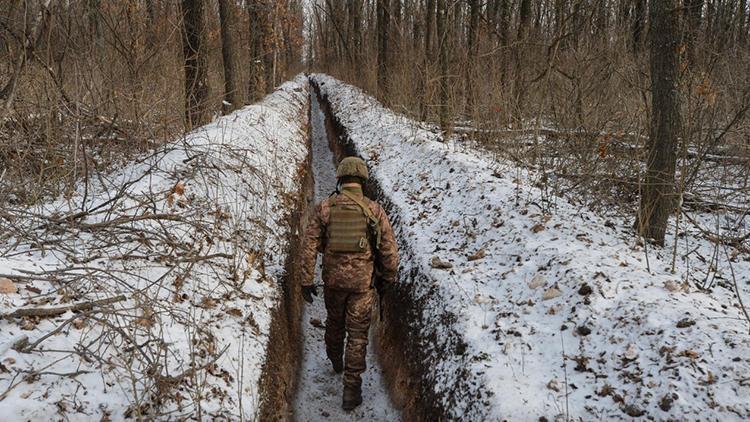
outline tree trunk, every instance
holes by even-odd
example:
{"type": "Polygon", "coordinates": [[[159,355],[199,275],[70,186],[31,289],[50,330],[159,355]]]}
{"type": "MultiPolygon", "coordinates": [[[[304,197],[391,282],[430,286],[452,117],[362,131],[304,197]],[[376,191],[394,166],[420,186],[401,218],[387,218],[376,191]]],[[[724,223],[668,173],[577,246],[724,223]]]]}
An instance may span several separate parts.
{"type": "Polygon", "coordinates": [[[619,0],[619,8],[617,16],[617,23],[620,30],[624,30],[629,23],[630,19],[630,10],[631,0],[619,0]]]}
{"type": "Polygon", "coordinates": [[[653,240],[660,245],[664,244],[668,219],[674,208],[674,182],[676,163],[676,149],[681,126],[679,91],[679,11],[676,0],[652,0],[650,11],[651,49],[650,60],[652,91],[652,111],[646,176],[642,186],[642,195],[639,215],[637,221],[637,228],[642,236],[653,240]]]}
{"type": "Polygon", "coordinates": [[[449,24],[448,19],[448,12],[446,0],[437,0],[437,28],[439,55],[440,79],[439,119],[440,127],[444,132],[449,133],[451,124],[448,101],[449,97],[448,88],[448,38],[447,33],[449,24]]]}
{"type": "Polygon", "coordinates": [[[643,43],[643,34],[645,27],[645,22],[647,10],[646,9],[646,0],[634,0],[635,3],[634,12],[632,23],[632,50],[634,54],[640,53],[643,43]]]}
{"type": "Polygon", "coordinates": [[[419,78],[419,92],[421,97],[420,102],[420,120],[425,121],[428,117],[428,108],[427,101],[430,88],[429,80],[430,72],[429,73],[430,65],[433,61],[432,47],[433,41],[433,23],[435,16],[435,0],[426,0],[425,21],[424,55],[422,59],[422,73],[419,78]]]}
{"type": "Polygon", "coordinates": [[[390,11],[391,18],[397,29],[400,29],[402,22],[402,5],[401,0],[392,0],[390,11]]]}
{"type": "Polygon", "coordinates": [[[203,0],[182,0],[183,28],[183,51],[185,75],[185,107],[186,127],[190,129],[204,123],[206,112],[206,103],[208,91],[206,69],[205,51],[202,45],[204,28],[203,5],[203,0]]]}
{"type": "Polygon", "coordinates": [[[698,35],[700,32],[702,18],[703,0],[684,0],[685,20],[685,38],[687,50],[688,64],[693,65],[697,64],[696,47],[698,35]]]}
{"type": "MultiPolygon", "coordinates": [[[[23,43],[19,47],[18,56],[16,61],[13,65],[13,72],[9,79],[0,91],[0,100],[5,102],[4,108],[7,112],[12,108],[15,98],[19,80],[32,52],[43,38],[42,36],[49,24],[50,18],[50,13],[48,7],[51,1],[47,0],[42,4],[38,13],[34,14],[35,18],[30,24],[24,21],[23,35],[24,39],[23,43]]],[[[31,8],[28,1],[24,1],[24,6],[27,14],[31,13],[31,8]]]]}
{"type": "Polygon", "coordinates": [[[487,5],[486,12],[486,17],[490,33],[492,33],[497,30],[497,18],[499,8],[500,0],[490,0],[487,5]]]}
{"type": "Polygon", "coordinates": [[[156,11],[154,7],[154,0],[145,0],[145,6],[147,14],[147,23],[148,27],[146,31],[146,44],[149,48],[153,48],[157,43],[158,35],[157,37],[156,22],[156,11]]]}
{"type": "Polygon", "coordinates": [[[520,5],[519,16],[518,36],[514,49],[513,47],[515,67],[515,81],[513,91],[515,99],[514,110],[516,122],[520,127],[522,125],[523,115],[522,111],[524,107],[525,95],[525,82],[523,77],[525,64],[523,59],[525,55],[522,49],[525,48],[524,44],[526,43],[531,19],[531,5],[530,0],[522,0],[520,5]]]}
{"type": "Polygon", "coordinates": [[[101,36],[100,16],[100,12],[101,0],[88,0],[87,7],[87,16],[89,29],[89,33],[93,41],[98,42],[101,36]]]}
{"type": "Polygon", "coordinates": [[[229,114],[237,105],[235,84],[234,81],[234,50],[231,35],[231,13],[229,0],[219,0],[220,31],[222,43],[221,45],[224,73],[224,101],[222,105],[223,114],[229,114]]]}
{"type": "Polygon", "coordinates": [[[264,63],[265,75],[265,87],[264,96],[276,87],[276,55],[277,51],[276,47],[275,24],[277,8],[278,3],[275,1],[263,0],[261,2],[263,6],[261,15],[262,29],[262,58],[264,63]]]}
{"type": "Polygon", "coordinates": [[[747,41],[747,30],[746,26],[747,20],[747,0],[740,0],[738,7],[737,14],[737,22],[735,30],[736,30],[737,34],[736,38],[739,46],[744,47],[747,41]]]}
{"type": "Polygon", "coordinates": [[[351,43],[352,67],[356,69],[360,68],[362,61],[362,0],[348,0],[349,26],[348,32],[351,43]]]}
{"type": "Polygon", "coordinates": [[[249,18],[250,32],[250,66],[248,67],[250,72],[248,86],[248,102],[252,103],[261,99],[265,94],[267,88],[264,47],[264,5],[262,0],[248,0],[247,5],[249,18]]]}
{"type": "Polygon", "coordinates": [[[378,41],[377,58],[377,88],[378,96],[382,101],[387,97],[387,76],[389,64],[388,56],[389,52],[389,26],[390,16],[389,12],[390,0],[377,0],[377,37],[378,41]]]}
{"type": "Polygon", "coordinates": [[[433,24],[433,20],[435,16],[435,0],[427,0],[426,4],[425,23],[425,56],[429,61],[432,57],[432,44],[433,24]]]}
{"type": "Polygon", "coordinates": [[[474,70],[476,64],[477,48],[477,37],[479,22],[479,5],[478,0],[469,0],[469,5],[470,9],[469,16],[469,23],[467,39],[468,47],[464,79],[465,77],[466,97],[466,113],[469,117],[473,114],[474,100],[474,88],[473,84],[474,70]]]}
{"type": "Polygon", "coordinates": [[[501,59],[502,63],[501,86],[503,90],[507,90],[509,81],[510,65],[511,56],[507,50],[510,44],[510,14],[511,16],[509,0],[500,0],[500,14],[499,18],[500,30],[500,41],[502,49],[501,59]]]}
{"type": "Polygon", "coordinates": [[[606,0],[598,0],[597,9],[597,32],[600,38],[606,43],[609,36],[608,30],[609,28],[609,10],[606,0]]]}

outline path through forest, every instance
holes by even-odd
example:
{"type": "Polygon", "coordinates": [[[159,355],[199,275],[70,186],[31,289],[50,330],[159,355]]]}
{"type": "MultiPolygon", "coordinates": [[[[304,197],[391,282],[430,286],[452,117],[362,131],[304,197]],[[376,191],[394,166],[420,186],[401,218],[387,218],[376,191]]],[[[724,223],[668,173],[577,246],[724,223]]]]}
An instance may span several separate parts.
{"type": "MultiPolygon", "coordinates": [[[[323,420],[336,421],[394,421],[399,420],[399,415],[389,400],[382,378],[382,374],[373,349],[372,336],[368,347],[367,370],[363,376],[363,404],[350,413],[344,412],[341,407],[343,389],[341,375],[334,373],[326,356],[324,342],[324,327],[326,316],[323,298],[319,256],[317,264],[316,283],[319,287],[319,294],[312,305],[306,305],[303,315],[303,356],[298,390],[294,406],[296,420],[302,422],[323,420]]],[[[311,116],[313,144],[312,150],[316,202],[326,198],[335,188],[336,181],[333,156],[327,142],[324,116],[316,98],[312,95],[312,109],[311,116]]]]}

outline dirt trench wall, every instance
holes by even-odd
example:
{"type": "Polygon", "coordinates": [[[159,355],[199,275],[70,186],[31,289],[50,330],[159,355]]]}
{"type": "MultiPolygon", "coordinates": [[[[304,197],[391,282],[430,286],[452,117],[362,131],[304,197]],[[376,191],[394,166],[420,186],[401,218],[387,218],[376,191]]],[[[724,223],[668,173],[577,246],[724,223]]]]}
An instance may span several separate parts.
{"type": "MultiPolygon", "coordinates": [[[[258,421],[287,421],[293,419],[293,403],[302,355],[301,330],[301,319],[303,306],[298,286],[295,261],[301,242],[302,228],[304,217],[314,200],[314,184],[311,165],[311,154],[309,153],[304,165],[298,171],[298,180],[302,181],[300,190],[293,199],[294,207],[288,216],[292,237],[289,241],[289,246],[285,268],[285,274],[282,279],[283,296],[280,304],[273,313],[265,364],[262,371],[259,395],[260,401],[258,421]]],[[[307,114],[308,151],[311,151],[310,105],[308,101],[307,114]]]]}
{"type": "MultiPolygon", "coordinates": [[[[376,328],[375,345],[388,387],[391,400],[402,412],[402,420],[407,421],[442,421],[450,419],[443,405],[444,399],[435,395],[432,386],[434,381],[429,378],[431,364],[435,361],[427,352],[423,345],[430,343],[430,339],[421,337],[421,304],[412,298],[400,282],[384,301],[384,321],[374,318],[376,328]]],[[[325,115],[326,126],[330,145],[337,161],[347,156],[357,156],[356,147],[349,138],[345,128],[331,111],[327,99],[323,96],[315,81],[311,79],[311,85],[325,115]]],[[[392,203],[382,191],[376,179],[372,178],[368,181],[365,192],[368,197],[376,199],[388,213],[395,231],[401,225],[392,203]]],[[[418,283],[430,283],[429,278],[412,266],[409,272],[399,274],[400,281],[408,279],[418,283]]],[[[415,257],[408,244],[398,239],[401,262],[410,262],[415,257]]]]}

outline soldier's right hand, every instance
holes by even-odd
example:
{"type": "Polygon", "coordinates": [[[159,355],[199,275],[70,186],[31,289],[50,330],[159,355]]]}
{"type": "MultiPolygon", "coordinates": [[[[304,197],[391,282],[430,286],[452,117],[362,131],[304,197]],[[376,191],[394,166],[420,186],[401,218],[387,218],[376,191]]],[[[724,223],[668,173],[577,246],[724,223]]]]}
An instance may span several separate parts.
{"type": "Polygon", "coordinates": [[[311,285],[307,286],[302,286],[302,295],[304,300],[310,304],[314,303],[313,302],[313,296],[317,296],[318,295],[317,288],[315,285],[311,285]]]}

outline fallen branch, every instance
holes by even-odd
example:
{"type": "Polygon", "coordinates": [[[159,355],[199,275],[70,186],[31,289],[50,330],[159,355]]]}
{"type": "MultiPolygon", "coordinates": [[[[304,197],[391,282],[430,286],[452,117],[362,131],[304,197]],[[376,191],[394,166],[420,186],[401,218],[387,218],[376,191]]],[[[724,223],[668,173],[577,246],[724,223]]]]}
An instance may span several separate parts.
{"type": "Polygon", "coordinates": [[[46,317],[60,315],[69,311],[76,311],[89,310],[97,306],[101,306],[123,301],[127,298],[123,294],[115,297],[81,303],[72,304],[64,306],[51,308],[22,308],[1,316],[3,318],[9,319],[30,316],[46,317]]]}
{"type": "Polygon", "coordinates": [[[710,201],[693,194],[685,193],[683,203],[687,207],[699,211],[705,211],[709,212],[722,211],[722,210],[739,213],[747,212],[747,209],[741,207],[723,203],[710,201]]]}

